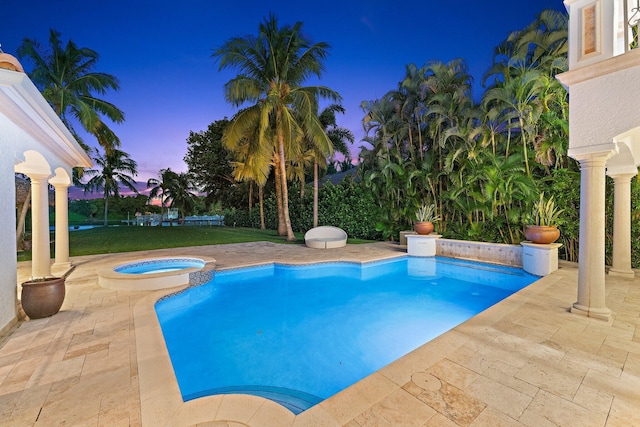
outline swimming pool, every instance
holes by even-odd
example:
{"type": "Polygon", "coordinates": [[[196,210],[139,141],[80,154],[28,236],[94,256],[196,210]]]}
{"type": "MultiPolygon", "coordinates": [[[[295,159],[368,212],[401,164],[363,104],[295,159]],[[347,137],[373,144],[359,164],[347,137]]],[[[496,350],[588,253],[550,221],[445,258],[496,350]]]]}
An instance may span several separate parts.
{"type": "Polygon", "coordinates": [[[420,346],[538,279],[518,269],[448,259],[404,257],[395,260],[363,264],[331,263],[297,266],[272,265],[218,272],[213,281],[159,301],[156,310],[183,400],[188,400],[207,395],[231,393],[251,394],[269,398],[298,413],[318,403],[420,346]]]}

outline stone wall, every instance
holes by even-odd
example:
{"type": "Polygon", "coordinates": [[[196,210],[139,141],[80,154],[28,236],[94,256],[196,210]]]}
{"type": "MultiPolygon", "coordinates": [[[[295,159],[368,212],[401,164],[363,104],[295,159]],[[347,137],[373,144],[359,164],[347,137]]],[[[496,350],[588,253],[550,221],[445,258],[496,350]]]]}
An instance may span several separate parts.
{"type": "Polygon", "coordinates": [[[486,262],[516,267],[522,267],[522,247],[519,245],[515,245],[468,241],[444,239],[436,239],[436,256],[453,257],[463,259],[486,262]]]}

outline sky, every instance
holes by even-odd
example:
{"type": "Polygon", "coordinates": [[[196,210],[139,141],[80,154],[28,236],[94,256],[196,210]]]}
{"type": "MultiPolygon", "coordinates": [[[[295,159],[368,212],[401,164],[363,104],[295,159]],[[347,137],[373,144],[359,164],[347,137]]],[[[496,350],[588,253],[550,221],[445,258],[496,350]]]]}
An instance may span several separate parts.
{"type": "MultiPolygon", "coordinates": [[[[259,24],[271,13],[275,14],[281,26],[303,21],[303,33],[314,42],[328,42],[330,47],[321,80],[307,83],[327,86],[340,94],[346,113],[338,118],[338,124],[351,130],[356,138],[352,151],[356,158],[363,139],[361,102],[380,98],[403,79],[406,65],[412,63],[420,66],[431,60],[447,61],[463,57],[474,79],[474,94],[477,98],[482,91],[482,75],[490,67],[494,48],[512,32],[524,28],[544,9],[565,10],[562,0],[417,0],[411,1],[365,0],[328,0],[320,2],[245,0],[184,0],[180,1],[114,0],[107,2],[80,0],[3,0],[0,11],[3,21],[0,27],[0,45],[4,52],[17,56],[17,49],[24,38],[36,39],[46,48],[50,28],[57,30],[65,44],[70,38],[80,47],[88,47],[101,54],[96,71],[112,74],[120,80],[120,90],[100,96],[125,112],[125,123],[110,126],[121,139],[121,147],[138,165],[137,180],[143,182],[158,175],[159,170],[168,167],[177,172],[188,170],[184,161],[189,133],[206,130],[209,124],[225,117],[231,118],[238,109],[224,101],[223,88],[225,83],[237,75],[234,69],[220,70],[212,55],[214,50],[233,37],[257,34],[259,24]]],[[[83,135],[88,146],[98,146],[94,138],[83,135]]],[[[28,60],[22,60],[25,70],[31,69],[28,60]]]]}

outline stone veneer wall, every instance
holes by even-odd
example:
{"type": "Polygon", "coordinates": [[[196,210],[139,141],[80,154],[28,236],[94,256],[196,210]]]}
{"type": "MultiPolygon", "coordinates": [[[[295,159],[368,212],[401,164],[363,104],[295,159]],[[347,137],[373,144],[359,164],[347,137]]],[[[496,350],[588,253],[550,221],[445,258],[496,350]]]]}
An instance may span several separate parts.
{"type": "Polygon", "coordinates": [[[522,267],[522,247],[518,245],[503,244],[480,242],[446,239],[436,239],[436,255],[441,256],[458,258],[493,263],[516,267],[522,267]]]}

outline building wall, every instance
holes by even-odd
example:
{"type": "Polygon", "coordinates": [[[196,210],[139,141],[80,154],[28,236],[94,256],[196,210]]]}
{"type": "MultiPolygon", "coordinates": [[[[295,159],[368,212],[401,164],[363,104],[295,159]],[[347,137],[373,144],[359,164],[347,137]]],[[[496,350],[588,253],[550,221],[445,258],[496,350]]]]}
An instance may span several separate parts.
{"type": "Polygon", "coordinates": [[[20,137],[21,131],[10,121],[4,115],[0,114],[0,147],[2,147],[0,158],[0,203],[0,251],[0,333],[16,321],[17,275],[15,235],[16,220],[15,207],[15,184],[14,175],[15,143],[20,137]]]}
{"type": "Polygon", "coordinates": [[[576,148],[611,143],[614,138],[623,133],[640,126],[640,88],[640,64],[635,67],[629,68],[592,79],[573,84],[570,89],[570,148],[576,148]]]}

